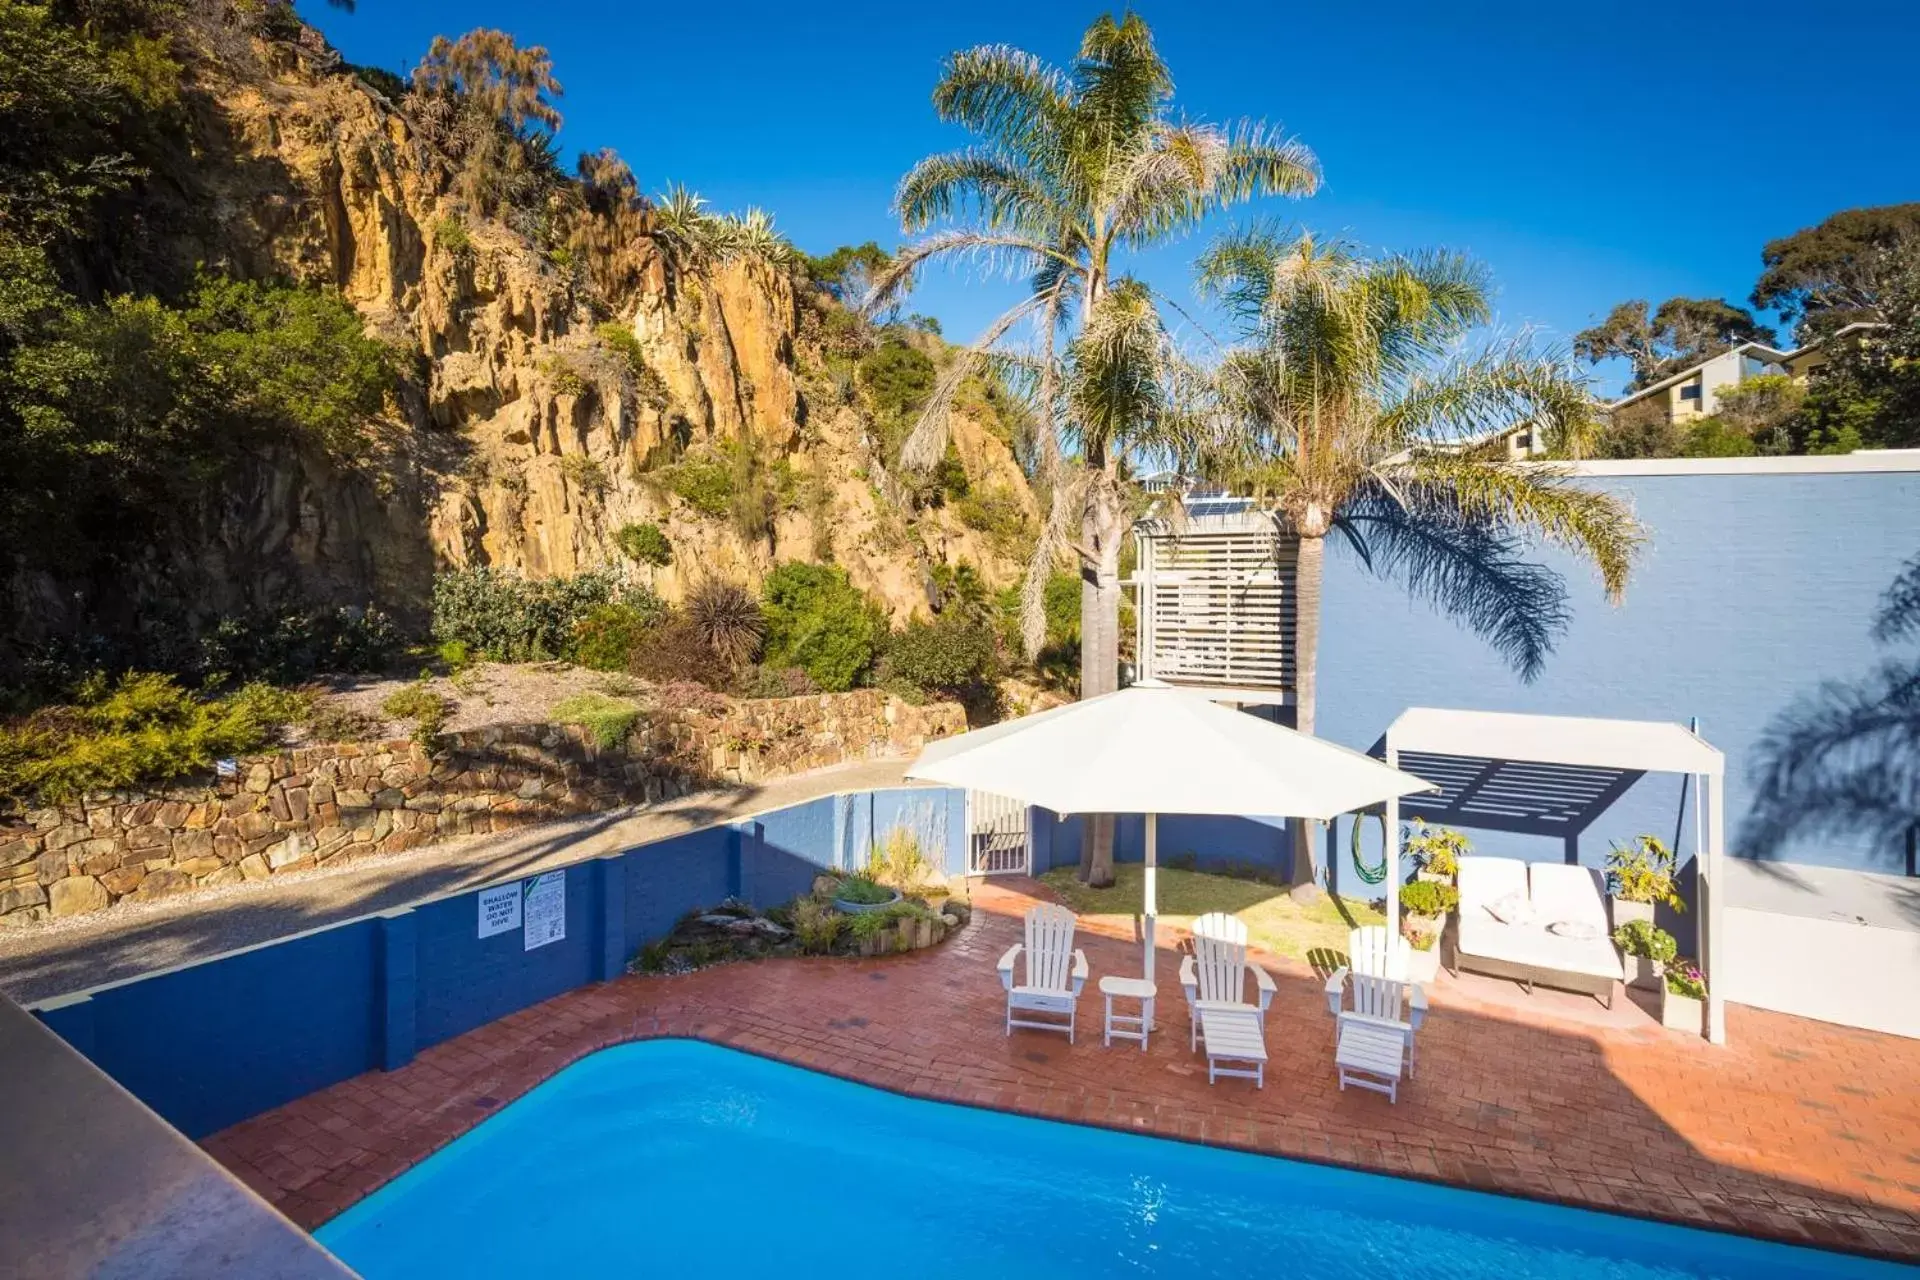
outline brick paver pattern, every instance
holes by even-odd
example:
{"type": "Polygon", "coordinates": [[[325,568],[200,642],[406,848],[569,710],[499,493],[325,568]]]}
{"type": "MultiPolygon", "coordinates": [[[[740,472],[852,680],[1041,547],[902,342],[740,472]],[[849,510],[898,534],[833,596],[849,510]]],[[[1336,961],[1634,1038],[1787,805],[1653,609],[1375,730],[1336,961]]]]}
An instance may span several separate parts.
{"type": "MultiPolygon", "coordinates": [[[[1041,1031],[1003,1035],[1003,995],[992,965],[1019,933],[1021,913],[1046,891],[1034,881],[1006,878],[976,889],[974,922],[941,948],[884,960],[798,959],[728,965],[677,978],[629,977],[568,993],[431,1048],[397,1072],[368,1072],[210,1136],[206,1149],[305,1228],[321,1224],[569,1064],[601,1047],[645,1037],[690,1036],[912,1095],[1215,1144],[1791,1241],[1920,1261],[1920,1043],[1733,1006],[1726,1047],[1651,1026],[1627,1030],[1554,1018],[1522,1001],[1500,1006],[1438,990],[1419,1042],[1418,1078],[1403,1085],[1397,1106],[1373,1092],[1337,1090],[1323,984],[1306,966],[1266,959],[1280,986],[1267,1020],[1267,1088],[1236,1080],[1209,1087],[1203,1059],[1191,1053],[1172,940],[1161,935],[1157,1032],[1144,1055],[1135,1044],[1100,1046],[1098,995],[1091,982],[1081,1002],[1078,1044],[1041,1031]]],[[[1138,973],[1138,943],[1082,925],[1093,975],[1138,973]]]]}

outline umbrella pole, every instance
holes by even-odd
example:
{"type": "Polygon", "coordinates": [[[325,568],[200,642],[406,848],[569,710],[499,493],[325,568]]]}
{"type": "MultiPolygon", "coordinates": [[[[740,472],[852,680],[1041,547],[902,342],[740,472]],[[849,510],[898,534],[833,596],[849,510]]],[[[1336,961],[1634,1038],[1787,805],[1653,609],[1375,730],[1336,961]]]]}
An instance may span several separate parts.
{"type": "Polygon", "coordinates": [[[1144,948],[1144,977],[1147,982],[1153,982],[1155,977],[1156,865],[1157,861],[1157,815],[1149,812],[1145,817],[1144,868],[1144,926],[1143,930],[1144,948]]]}

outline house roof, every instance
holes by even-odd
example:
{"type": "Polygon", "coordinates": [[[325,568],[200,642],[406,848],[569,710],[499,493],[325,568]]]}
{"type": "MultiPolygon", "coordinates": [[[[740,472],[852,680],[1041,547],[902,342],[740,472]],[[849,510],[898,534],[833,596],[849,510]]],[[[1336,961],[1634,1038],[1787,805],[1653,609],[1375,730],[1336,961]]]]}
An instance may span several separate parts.
{"type": "Polygon", "coordinates": [[[1622,397],[1608,405],[1609,409],[1618,409],[1693,377],[1708,363],[1726,356],[1751,351],[1757,352],[1774,361],[1790,361],[1811,351],[1829,341],[1854,331],[1887,327],[1884,323],[1860,321],[1848,324],[1831,334],[1795,349],[1783,351],[1756,341],[1745,342],[1711,356],[1644,388],[1622,397]]]}

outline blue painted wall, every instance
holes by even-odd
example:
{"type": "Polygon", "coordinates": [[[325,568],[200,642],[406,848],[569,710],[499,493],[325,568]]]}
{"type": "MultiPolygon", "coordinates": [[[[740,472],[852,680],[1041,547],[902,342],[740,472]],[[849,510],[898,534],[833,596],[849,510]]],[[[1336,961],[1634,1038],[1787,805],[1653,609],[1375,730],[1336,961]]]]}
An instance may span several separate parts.
{"type": "MultiPolygon", "coordinates": [[[[1158,824],[1157,856],[1162,865],[1191,856],[1199,867],[1233,864],[1259,867],[1283,876],[1291,870],[1291,854],[1285,818],[1242,818],[1199,815],[1161,815],[1158,824]]],[[[1030,827],[1034,834],[1033,874],[1040,875],[1055,867],[1079,865],[1084,821],[1078,816],[1060,817],[1038,806],[1030,811],[1030,827]]],[[[1138,862],[1144,859],[1144,817],[1124,814],[1116,820],[1114,857],[1119,862],[1138,862]]]]}
{"type": "MultiPolygon", "coordinates": [[[[1851,681],[1864,676],[1889,655],[1868,634],[1880,598],[1907,559],[1920,550],[1920,472],[1779,475],[1678,475],[1593,478],[1581,481],[1624,497],[1649,529],[1649,542],[1621,606],[1609,606],[1591,571],[1546,551],[1540,557],[1563,570],[1572,589],[1573,621],[1535,683],[1523,684],[1483,641],[1390,582],[1374,578],[1338,538],[1328,540],[1317,732],[1333,740],[1367,750],[1402,709],[1416,705],[1677,721],[1699,717],[1703,736],[1727,754],[1727,812],[1732,852],[1752,795],[1758,742],[1773,718],[1801,696],[1816,696],[1823,681],[1851,681]]],[[[1589,831],[1580,844],[1581,861],[1598,864],[1611,840],[1650,831],[1691,851],[1693,822],[1677,778],[1650,774],[1589,831]]],[[[1784,852],[1787,860],[1886,871],[1904,868],[1905,848],[1872,849],[1843,839],[1803,841],[1784,852]]],[[[1562,856],[1558,841],[1473,832],[1482,850],[1550,860],[1562,856]]],[[[1335,866],[1353,883],[1342,831],[1335,866]]]]}
{"type": "Polygon", "coordinates": [[[873,844],[901,826],[915,831],[927,856],[949,874],[965,870],[965,793],[937,788],[910,788],[828,797],[764,815],[750,822],[709,828],[565,867],[566,937],[528,952],[521,928],[479,938],[477,890],[107,989],[40,1013],[43,1021],[191,1138],[198,1138],[366,1070],[399,1067],[420,1050],[579,986],[616,976],[639,947],[664,935],[684,913],[734,895],[770,907],[808,890],[819,868],[863,866],[873,844]]]}

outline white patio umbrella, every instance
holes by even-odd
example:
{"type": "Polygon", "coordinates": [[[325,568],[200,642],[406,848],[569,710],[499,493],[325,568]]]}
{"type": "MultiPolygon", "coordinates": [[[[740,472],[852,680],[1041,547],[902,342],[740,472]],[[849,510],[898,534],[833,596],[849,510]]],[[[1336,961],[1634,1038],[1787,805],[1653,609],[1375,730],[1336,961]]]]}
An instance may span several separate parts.
{"type": "Polygon", "coordinates": [[[1433,787],[1423,780],[1354,751],[1212,703],[1203,692],[1146,680],[1120,691],[957,736],[929,745],[907,771],[908,778],[1008,796],[1063,814],[1145,814],[1144,974],[1153,981],[1157,816],[1163,813],[1324,819],[1433,787]]]}

